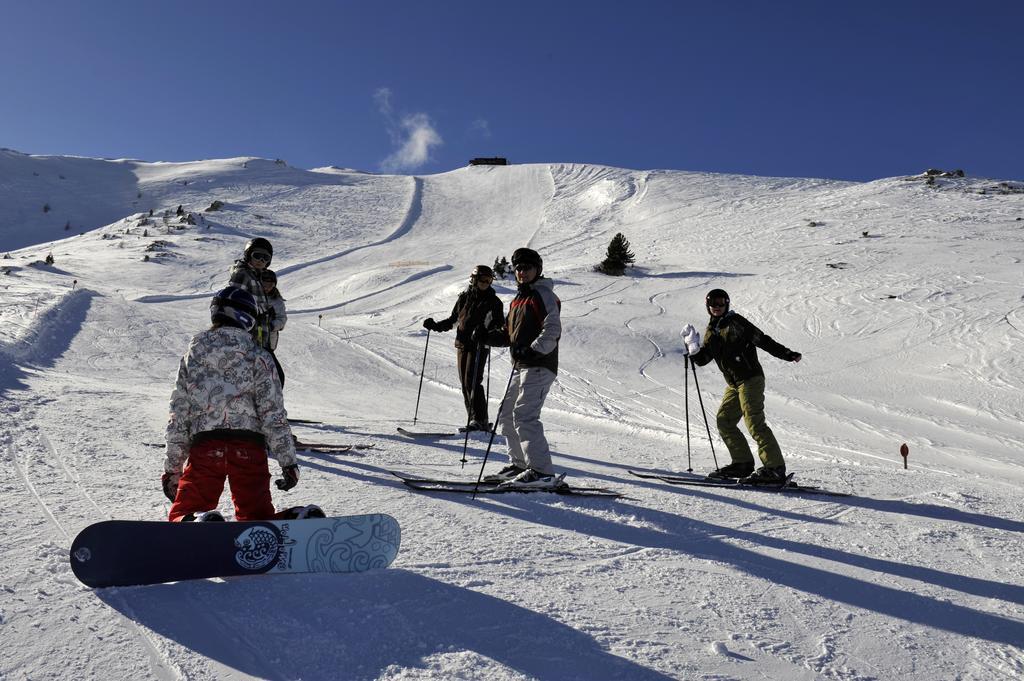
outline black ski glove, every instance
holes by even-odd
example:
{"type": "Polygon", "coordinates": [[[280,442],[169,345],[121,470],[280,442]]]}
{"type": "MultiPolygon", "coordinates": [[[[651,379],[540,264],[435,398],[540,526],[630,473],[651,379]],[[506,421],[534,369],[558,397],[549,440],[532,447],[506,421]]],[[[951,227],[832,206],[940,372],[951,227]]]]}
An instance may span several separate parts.
{"type": "Polygon", "coordinates": [[[471,333],[471,341],[477,345],[485,345],[488,334],[488,328],[483,324],[476,326],[471,333]]]}
{"type": "Polygon", "coordinates": [[[162,490],[164,494],[172,503],[175,501],[179,482],[182,475],[177,473],[164,472],[161,477],[162,490]]]}
{"type": "Polygon", "coordinates": [[[292,489],[298,484],[299,476],[299,470],[297,464],[292,464],[287,466],[282,467],[282,474],[283,478],[275,481],[275,485],[279,490],[286,491],[292,489]]]}
{"type": "Polygon", "coordinates": [[[433,318],[428,318],[423,321],[423,327],[430,331],[437,331],[437,324],[433,318]]]}
{"type": "Polygon", "coordinates": [[[798,352],[792,351],[787,358],[787,361],[794,362],[798,362],[802,359],[802,354],[798,352]]]}
{"type": "Polygon", "coordinates": [[[530,361],[539,357],[539,353],[534,350],[527,343],[522,345],[516,345],[512,346],[510,353],[513,360],[517,361],[530,361]]]}

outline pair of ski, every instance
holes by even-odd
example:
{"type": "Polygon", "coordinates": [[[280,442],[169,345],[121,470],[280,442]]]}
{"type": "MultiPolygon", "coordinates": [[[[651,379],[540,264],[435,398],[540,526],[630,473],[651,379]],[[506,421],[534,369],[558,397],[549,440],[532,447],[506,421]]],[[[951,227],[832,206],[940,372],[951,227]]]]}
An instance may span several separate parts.
{"type": "MultiPolygon", "coordinates": [[[[573,486],[566,483],[560,478],[554,487],[521,487],[505,485],[495,482],[439,479],[415,477],[394,471],[388,471],[397,477],[408,487],[418,491],[478,494],[533,493],[544,492],[567,496],[584,496],[618,498],[624,495],[613,490],[602,488],[573,486]]],[[[396,430],[401,434],[414,439],[444,439],[465,436],[465,428],[461,433],[441,432],[415,432],[400,427],[396,430]]],[[[489,431],[470,431],[486,433],[489,431]]]]}
{"type": "Polygon", "coordinates": [[[816,486],[801,485],[793,481],[794,474],[788,474],[784,481],[777,483],[747,483],[735,478],[713,478],[696,475],[678,475],[645,473],[629,470],[630,474],[643,479],[652,479],[674,485],[682,485],[765,491],[769,492],[813,494],[841,497],[853,496],[848,493],[830,491],[816,486]]]}
{"type": "Polygon", "coordinates": [[[297,450],[304,451],[322,453],[343,453],[355,450],[359,451],[373,449],[377,446],[372,443],[340,444],[330,443],[309,443],[300,441],[295,444],[297,450]]]}
{"type": "Polygon", "coordinates": [[[503,485],[497,482],[439,479],[410,476],[396,471],[388,471],[400,479],[407,487],[419,491],[490,495],[512,493],[538,493],[543,492],[566,496],[575,496],[621,498],[622,494],[611,489],[592,487],[581,487],[570,485],[560,479],[555,487],[523,487],[503,485]]]}
{"type": "MultiPolygon", "coordinates": [[[[466,436],[466,427],[459,427],[457,432],[446,431],[444,432],[428,432],[412,431],[398,426],[397,432],[407,437],[414,439],[447,439],[466,436]]],[[[490,431],[474,429],[469,431],[471,433],[480,433],[488,436],[490,431]]]]}

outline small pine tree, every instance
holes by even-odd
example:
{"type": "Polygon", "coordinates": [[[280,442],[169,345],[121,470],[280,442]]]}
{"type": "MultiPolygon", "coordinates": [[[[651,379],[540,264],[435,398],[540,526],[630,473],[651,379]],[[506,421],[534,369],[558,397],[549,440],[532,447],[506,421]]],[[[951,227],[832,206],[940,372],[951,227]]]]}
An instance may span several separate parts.
{"type": "Polygon", "coordinates": [[[55,261],[53,256],[52,253],[48,253],[44,260],[47,265],[53,265],[55,261]]]}
{"type": "Polygon", "coordinates": [[[494,270],[495,276],[504,279],[506,275],[506,265],[501,262],[505,259],[500,260],[496,256],[492,269],[494,270]]]}
{"type": "Polygon", "coordinates": [[[503,278],[507,277],[511,270],[510,264],[506,257],[502,256],[500,263],[500,266],[502,270],[502,276],[503,278]]]}
{"type": "Polygon", "coordinates": [[[595,269],[600,272],[610,275],[617,276],[624,274],[625,268],[631,265],[635,262],[635,254],[629,250],[630,244],[622,233],[617,233],[613,238],[608,247],[605,259],[595,269]]]}

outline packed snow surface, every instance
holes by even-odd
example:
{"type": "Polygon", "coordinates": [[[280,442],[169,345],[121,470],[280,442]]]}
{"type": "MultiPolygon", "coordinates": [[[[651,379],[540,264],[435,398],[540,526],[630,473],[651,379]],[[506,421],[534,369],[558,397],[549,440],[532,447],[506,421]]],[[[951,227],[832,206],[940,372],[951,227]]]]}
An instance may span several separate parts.
{"type": "MultiPolygon", "coordinates": [[[[337,168],[306,171],[256,157],[179,163],[31,156],[3,149],[0,159],[0,479],[5,522],[0,532],[0,679],[744,679],[1024,679],[1024,465],[1021,256],[1024,252],[1024,197],[1019,183],[969,177],[897,178],[861,183],[620,169],[577,164],[470,167],[432,176],[384,176],[337,168]],[[208,300],[252,236],[268,237],[290,315],[279,349],[290,416],[323,422],[293,427],[304,441],[374,444],[344,453],[301,453],[302,477],[296,490],[273,493],[278,506],[317,502],[333,515],[386,512],[402,523],[404,544],[392,568],[358,574],[248,577],[93,590],[73,578],[67,551],[77,532],[109,518],[164,519],[169,507],[160,489],[163,431],[174,372],[191,336],[209,324],[208,300]],[[450,333],[425,335],[421,322],[448,314],[471,269],[526,245],[539,251],[563,305],[560,372],[543,414],[556,468],[573,484],[613,488],[627,496],[616,500],[536,494],[470,497],[409,491],[388,471],[476,479],[488,439],[471,437],[464,466],[462,440],[413,441],[395,432],[412,424],[422,368],[425,364],[416,428],[450,430],[465,422],[450,333]],[[730,292],[734,309],[804,357],[797,365],[760,354],[767,376],[767,415],[797,481],[854,495],[838,497],[672,486],[627,473],[707,471],[729,459],[713,423],[725,382],[713,364],[687,376],[678,330],[686,323],[705,326],[704,294],[717,286],[730,292]],[[629,239],[637,264],[620,278],[593,271],[618,232],[629,239]]],[[[506,350],[495,350],[488,372],[492,419],[511,368],[506,350]]],[[[488,457],[489,472],[507,462],[500,435],[488,457]]],[[[507,306],[516,285],[505,279],[495,286],[507,306]]]]}

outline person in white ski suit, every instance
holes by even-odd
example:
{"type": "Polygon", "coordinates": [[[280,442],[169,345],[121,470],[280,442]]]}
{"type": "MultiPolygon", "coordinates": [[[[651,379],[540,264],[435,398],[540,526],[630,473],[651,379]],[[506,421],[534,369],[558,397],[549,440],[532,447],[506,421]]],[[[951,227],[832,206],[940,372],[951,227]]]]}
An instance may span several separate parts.
{"type": "Polygon", "coordinates": [[[557,484],[548,443],[540,416],[545,399],[556,377],[558,364],[558,348],[561,332],[560,301],[554,293],[552,279],[541,277],[543,262],[540,255],[532,249],[520,248],[513,253],[512,262],[518,284],[518,293],[512,301],[503,328],[489,332],[481,326],[474,333],[474,339],[483,337],[490,346],[510,346],[514,368],[508,389],[499,407],[498,423],[508,443],[510,464],[497,473],[486,477],[486,481],[521,486],[549,487],[557,484]]]}
{"type": "Polygon", "coordinates": [[[297,485],[299,475],[294,442],[284,406],[281,385],[276,379],[274,364],[269,353],[257,346],[250,332],[256,316],[255,300],[245,290],[230,286],[217,294],[211,304],[212,327],[194,336],[180,363],[170,404],[162,485],[164,493],[171,502],[169,521],[217,519],[201,517],[204,512],[216,510],[226,479],[229,483],[237,521],[262,520],[278,517],[305,517],[295,513],[300,506],[276,514],[271,497],[267,450],[271,451],[281,467],[283,479],[276,483],[284,491],[297,485]]]}

